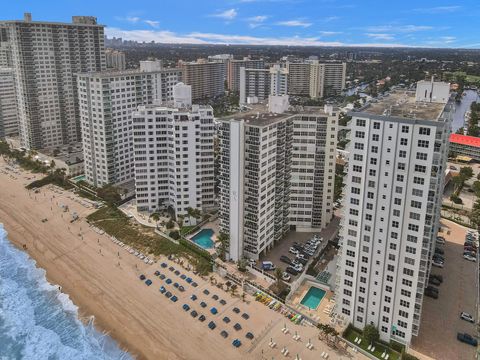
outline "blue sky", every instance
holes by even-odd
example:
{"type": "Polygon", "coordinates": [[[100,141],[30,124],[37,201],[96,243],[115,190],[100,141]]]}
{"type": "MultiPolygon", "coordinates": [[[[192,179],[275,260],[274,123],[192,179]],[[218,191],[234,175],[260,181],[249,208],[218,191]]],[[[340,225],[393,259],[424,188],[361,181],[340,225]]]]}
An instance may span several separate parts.
{"type": "Polygon", "coordinates": [[[152,41],[172,43],[272,44],[277,45],[338,45],[409,46],[463,48],[480,48],[480,32],[478,28],[480,13],[480,0],[460,0],[454,1],[432,0],[231,0],[218,1],[204,0],[56,0],[3,0],[0,19],[21,19],[24,12],[32,12],[33,20],[70,21],[72,15],[96,15],[99,22],[106,25],[106,34],[110,37],[114,36],[139,41],[152,41]]]}

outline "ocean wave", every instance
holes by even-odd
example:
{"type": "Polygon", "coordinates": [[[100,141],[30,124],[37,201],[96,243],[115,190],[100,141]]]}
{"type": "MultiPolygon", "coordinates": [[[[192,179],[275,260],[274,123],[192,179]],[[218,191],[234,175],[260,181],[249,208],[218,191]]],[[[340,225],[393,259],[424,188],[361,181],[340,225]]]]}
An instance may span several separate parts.
{"type": "Polygon", "coordinates": [[[58,287],[49,283],[46,279],[44,270],[36,267],[36,262],[25,253],[15,248],[7,239],[7,233],[0,223],[0,360],[22,359],[29,360],[71,359],[90,360],[98,359],[107,360],[119,359],[124,360],[132,359],[128,353],[119,348],[116,342],[108,336],[96,330],[94,326],[93,317],[89,323],[85,325],[78,318],[78,308],[71,300],[68,295],[61,292],[58,287]]]}

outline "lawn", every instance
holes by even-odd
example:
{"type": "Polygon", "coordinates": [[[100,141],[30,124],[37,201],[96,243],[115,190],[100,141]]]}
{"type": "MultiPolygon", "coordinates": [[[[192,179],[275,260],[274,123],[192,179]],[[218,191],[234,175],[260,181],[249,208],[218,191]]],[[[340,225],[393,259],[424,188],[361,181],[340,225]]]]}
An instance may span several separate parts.
{"type": "MultiPolygon", "coordinates": [[[[369,344],[363,339],[361,345],[355,344],[368,353],[372,354],[379,359],[382,359],[381,356],[384,353],[385,349],[390,356],[388,360],[399,360],[401,357],[399,353],[392,350],[379,343],[375,343],[375,350],[373,353],[367,350],[369,344]]],[[[354,329],[350,328],[344,333],[344,338],[355,345],[354,341],[357,337],[361,338],[362,334],[354,329]]]]}
{"type": "Polygon", "coordinates": [[[189,233],[195,228],[197,227],[197,225],[194,225],[190,226],[184,226],[180,229],[180,233],[183,237],[184,236],[189,233]]]}
{"type": "Polygon", "coordinates": [[[189,248],[182,245],[178,245],[166,239],[155,233],[154,229],[141,225],[130,219],[123,213],[115,207],[105,206],[90,215],[86,218],[90,223],[103,230],[110,235],[133,247],[146,253],[151,253],[155,255],[163,254],[167,256],[171,254],[186,257],[192,263],[201,274],[207,274],[211,269],[211,264],[205,257],[189,248]]]}

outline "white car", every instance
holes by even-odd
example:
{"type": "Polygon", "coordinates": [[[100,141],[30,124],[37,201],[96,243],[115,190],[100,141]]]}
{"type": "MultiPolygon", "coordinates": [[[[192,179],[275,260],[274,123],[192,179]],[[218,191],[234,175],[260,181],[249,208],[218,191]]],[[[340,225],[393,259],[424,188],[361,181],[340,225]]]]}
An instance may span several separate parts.
{"type": "Polygon", "coordinates": [[[300,264],[294,264],[293,266],[294,270],[298,272],[302,272],[303,268],[304,267],[300,264]]]}
{"type": "Polygon", "coordinates": [[[469,314],[465,312],[461,312],[460,317],[462,319],[469,322],[473,323],[475,322],[472,315],[469,314]]]}
{"type": "Polygon", "coordinates": [[[445,244],[445,239],[442,237],[437,237],[436,242],[436,243],[441,245],[445,244]]]}
{"type": "Polygon", "coordinates": [[[468,254],[464,254],[466,255],[463,255],[464,259],[466,259],[466,260],[475,262],[476,260],[476,258],[468,254]]]}
{"type": "Polygon", "coordinates": [[[283,272],[282,276],[282,280],[286,281],[290,281],[291,277],[288,273],[284,272],[283,272]]]}
{"type": "Polygon", "coordinates": [[[300,252],[296,249],[292,247],[290,247],[289,252],[290,253],[295,254],[293,255],[298,255],[299,253],[300,252]]]}
{"type": "Polygon", "coordinates": [[[444,267],[444,264],[442,262],[438,262],[434,261],[433,260],[432,265],[437,267],[442,268],[444,267]]]}

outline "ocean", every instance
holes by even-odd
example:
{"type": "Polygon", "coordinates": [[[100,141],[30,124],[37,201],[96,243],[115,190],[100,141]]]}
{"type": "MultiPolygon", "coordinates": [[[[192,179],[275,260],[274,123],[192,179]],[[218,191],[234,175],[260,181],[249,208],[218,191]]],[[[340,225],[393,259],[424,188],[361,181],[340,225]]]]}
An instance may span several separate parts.
{"type": "Polygon", "coordinates": [[[50,284],[46,279],[44,270],[36,267],[36,262],[25,253],[17,249],[9,242],[6,232],[0,222],[0,360],[15,360],[20,359],[31,360],[61,360],[65,359],[92,360],[96,359],[111,360],[131,360],[131,356],[120,348],[112,338],[96,330],[93,323],[93,319],[86,325],[79,320],[77,308],[66,294],[60,292],[57,286],[50,284]]]}

